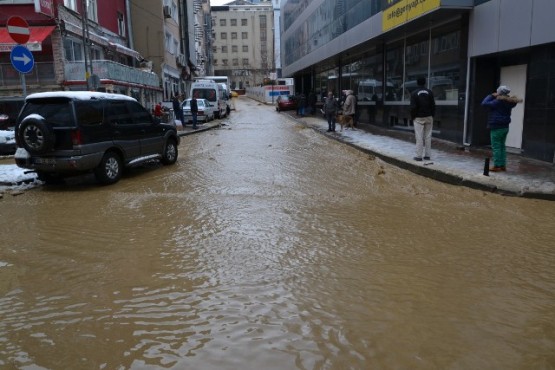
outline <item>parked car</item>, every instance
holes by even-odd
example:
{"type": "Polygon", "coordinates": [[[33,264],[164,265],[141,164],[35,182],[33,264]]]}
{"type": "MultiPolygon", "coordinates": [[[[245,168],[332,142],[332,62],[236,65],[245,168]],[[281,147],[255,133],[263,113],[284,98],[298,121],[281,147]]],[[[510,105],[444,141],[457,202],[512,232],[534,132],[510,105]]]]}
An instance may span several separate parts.
{"type": "Polygon", "coordinates": [[[13,97],[0,97],[0,130],[13,130],[18,115],[24,103],[24,98],[15,96],[13,97]]]}
{"type": "Polygon", "coordinates": [[[16,150],[16,146],[15,135],[13,130],[0,130],[0,155],[9,155],[14,154],[16,150]]]}
{"type": "MultiPolygon", "coordinates": [[[[216,110],[214,105],[210,103],[207,99],[196,99],[198,108],[197,117],[197,122],[207,122],[213,120],[215,117],[215,112],[216,110]]],[[[190,103],[191,99],[187,99],[181,104],[183,105],[184,121],[187,123],[192,121],[192,116],[190,108],[190,103]]]]}
{"type": "Polygon", "coordinates": [[[276,101],[276,111],[295,110],[297,109],[297,102],[294,96],[286,95],[279,95],[276,101]]]}
{"type": "Polygon", "coordinates": [[[16,121],[15,136],[18,148],[14,156],[17,166],[35,171],[39,179],[46,182],[57,182],[64,177],[92,171],[99,182],[103,184],[113,184],[121,178],[124,167],[131,167],[157,158],[164,164],[173,164],[177,161],[179,138],[174,125],[161,123],[156,119],[136,100],[125,95],[94,92],[61,92],[34,93],[27,97],[23,108],[16,121]]]}

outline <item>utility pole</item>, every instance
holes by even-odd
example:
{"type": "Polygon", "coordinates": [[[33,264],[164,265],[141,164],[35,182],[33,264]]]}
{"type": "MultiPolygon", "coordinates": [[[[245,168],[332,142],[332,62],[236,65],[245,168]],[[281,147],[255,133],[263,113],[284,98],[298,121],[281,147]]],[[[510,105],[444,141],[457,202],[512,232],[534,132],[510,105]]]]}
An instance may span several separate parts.
{"type": "Polygon", "coordinates": [[[90,36],[88,23],[88,19],[87,4],[89,0],[82,0],[82,32],[84,51],[85,75],[87,90],[91,90],[90,81],[90,77],[93,73],[92,61],[92,57],[90,54],[90,36]]]}
{"type": "Polygon", "coordinates": [[[87,90],[90,90],[89,84],[89,80],[90,72],[89,74],[88,55],[88,41],[86,29],[87,29],[86,12],[86,0],[82,1],[82,12],[81,16],[82,24],[82,31],[83,47],[84,57],[85,75],[85,79],[87,87],[87,90]]]}

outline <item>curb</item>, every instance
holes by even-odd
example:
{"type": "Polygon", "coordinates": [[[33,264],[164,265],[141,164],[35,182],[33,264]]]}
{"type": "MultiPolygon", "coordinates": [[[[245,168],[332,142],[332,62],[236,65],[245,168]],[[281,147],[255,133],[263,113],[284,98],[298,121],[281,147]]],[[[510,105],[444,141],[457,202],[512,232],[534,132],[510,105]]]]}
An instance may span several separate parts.
{"type": "Polygon", "coordinates": [[[555,193],[537,192],[521,189],[517,190],[486,183],[469,179],[463,176],[443,171],[435,167],[426,167],[418,165],[366,148],[361,147],[342,138],[342,137],[328,134],[321,128],[313,124],[308,123],[299,118],[288,115],[289,118],[296,122],[321,134],[326,137],[348,145],[358,150],[381,159],[385,162],[414,173],[437,181],[453,185],[460,186],[492,193],[508,196],[555,201],[555,193]]]}

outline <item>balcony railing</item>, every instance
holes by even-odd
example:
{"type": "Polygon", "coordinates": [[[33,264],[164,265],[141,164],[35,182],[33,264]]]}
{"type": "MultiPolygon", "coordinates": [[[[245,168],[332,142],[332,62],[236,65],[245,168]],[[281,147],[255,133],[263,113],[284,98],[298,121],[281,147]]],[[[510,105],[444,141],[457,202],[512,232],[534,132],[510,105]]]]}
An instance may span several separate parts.
{"type": "MultiPolygon", "coordinates": [[[[110,80],[159,88],[160,84],[159,78],[155,73],[145,71],[108,60],[92,60],[92,73],[96,75],[101,79],[105,79],[110,80]]],[[[85,78],[85,66],[83,61],[71,62],[65,61],[65,81],[83,81],[85,78]]]]}
{"type": "MultiPolygon", "coordinates": [[[[29,73],[25,74],[25,81],[27,85],[42,85],[42,86],[55,84],[56,81],[53,64],[52,62],[37,62],[29,73]]],[[[17,86],[21,85],[20,73],[15,69],[11,63],[0,63],[0,86],[8,87],[9,86],[17,86]]]]}
{"type": "MultiPolygon", "coordinates": [[[[100,79],[105,79],[114,81],[147,86],[155,88],[160,88],[160,79],[156,74],[107,60],[93,60],[93,73],[99,76],[100,79]]],[[[25,74],[25,81],[26,85],[36,85],[45,86],[57,84],[53,63],[51,62],[37,62],[34,67],[29,73],[25,74]]],[[[21,85],[21,80],[20,73],[13,67],[11,63],[0,63],[0,86],[7,87],[15,87],[21,85]]],[[[67,81],[85,81],[85,67],[83,61],[71,62],[65,61],[65,74],[64,79],[67,81]]]]}

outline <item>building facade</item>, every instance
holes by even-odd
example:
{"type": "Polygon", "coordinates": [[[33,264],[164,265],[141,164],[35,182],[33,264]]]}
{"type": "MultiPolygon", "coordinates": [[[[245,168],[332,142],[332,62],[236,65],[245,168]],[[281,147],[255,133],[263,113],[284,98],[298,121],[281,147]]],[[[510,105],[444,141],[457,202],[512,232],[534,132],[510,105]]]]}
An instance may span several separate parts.
{"type": "Polygon", "coordinates": [[[270,1],[261,1],[256,4],[246,1],[236,1],[224,6],[211,6],[212,28],[212,62],[215,75],[228,76],[231,89],[243,89],[247,87],[259,85],[270,79],[276,69],[274,47],[274,19],[273,6],[270,1]]]}
{"type": "Polygon", "coordinates": [[[354,0],[349,2],[342,0],[281,0],[281,56],[283,76],[295,78],[296,90],[307,93],[313,89],[321,98],[329,90],[338,96],[342,90],[352,90],[358,96],[358,122],[401,130],[412,130],[409,107],[411,91],[415,88],[417,77],[426,77],[430,88],[436,96],[437,108],[434,124],[434,136],[464,145],[483,146],[490,144],[486,126],[486,111],[479,103],[501,83],[511,86],[514,93],[525,100],[514,111],[507,146],[516,152],[545,161],[554,161],[555,127],[549,122],[555,108],[555,26],[548,18],[555,10],[555,2],[548,0],[528,1],[510,0],[354,0]]]}
{"type": "Polygon", "coordinates": [[[110,2],[90,0],[8,0],[0,3],[0,77],[2,88],[1,95],[20,95],[24,93],[58,90],[95,90],[121,93],[135,97],[144,104],[155,100],[161,90],[158,76],[140,68],[140,61],[144,60],[141,54],[134,49],[129,16],[129,3],[125,0],[115,0],[110,2]],[[33,54],[35,66],[29,73],[25,74],[25,89],[22,88],[21,76],[10,63],[10,53],[15,44],[7,35],[6,23],[11,15],[18,15],[25,19],[29,25],[31,37],[27,46],[33,54]]]}

